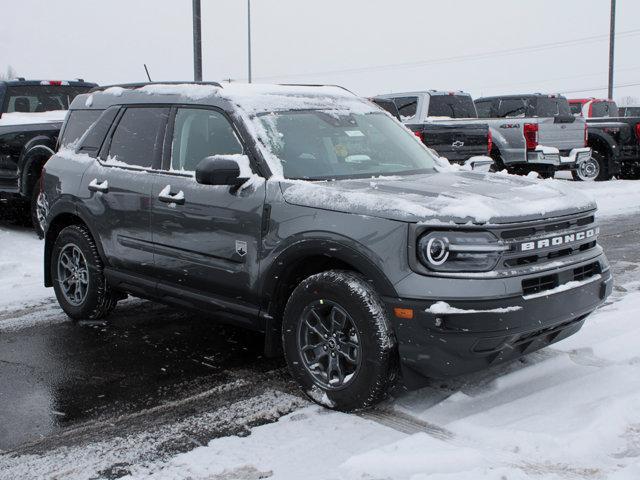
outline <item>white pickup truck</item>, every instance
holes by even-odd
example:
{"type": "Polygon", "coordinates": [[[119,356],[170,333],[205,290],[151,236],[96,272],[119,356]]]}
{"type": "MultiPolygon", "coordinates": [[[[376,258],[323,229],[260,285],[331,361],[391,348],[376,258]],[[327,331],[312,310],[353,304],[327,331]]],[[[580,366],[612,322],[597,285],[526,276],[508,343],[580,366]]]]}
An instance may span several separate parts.
{"type": "Polygon", "coordinates": [[[534,170],[544,177],[548,177],[558,170],[570,170],[574,172],[574,178],[581,180],[594,180],[598,173],[592,168],[591,149],[587,147],[587,126],[584,118],[577,118],[572,115],[567,99],[561,95],[527,94],[487,97],[476,99],[475,104],[480,122],[488,124],[491,129],[493,142],[491,155],[499,169],[505,168],[514,173],[527,173],[534,170]]]}

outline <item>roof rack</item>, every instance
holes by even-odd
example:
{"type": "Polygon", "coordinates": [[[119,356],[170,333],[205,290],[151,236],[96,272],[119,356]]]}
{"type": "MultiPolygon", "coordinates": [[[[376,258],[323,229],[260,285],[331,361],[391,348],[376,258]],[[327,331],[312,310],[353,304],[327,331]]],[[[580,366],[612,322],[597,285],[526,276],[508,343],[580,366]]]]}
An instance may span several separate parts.
{"type": "Polygon", "coordinates": [[[312,87],[334,87],[339,88],[346,91],[351,94],[356,95],[355,93],[343,86],[335,84],[314,84],[294,83],[281,83],[277,85],[284,86],[289,86],[312,87]]]}
{"type": "Polygon", "coordinates": [[[150,85],[179,85],[183,84],[206,85],[214,86],[224,88],[221,84],[217,82],[199,81],[156,81],[152,82],[125,83],[108,85],[95,87],[90,90],[91,93],[101,91],[113,87],[118,87],[130,89],[135,89],[150,85]]]}

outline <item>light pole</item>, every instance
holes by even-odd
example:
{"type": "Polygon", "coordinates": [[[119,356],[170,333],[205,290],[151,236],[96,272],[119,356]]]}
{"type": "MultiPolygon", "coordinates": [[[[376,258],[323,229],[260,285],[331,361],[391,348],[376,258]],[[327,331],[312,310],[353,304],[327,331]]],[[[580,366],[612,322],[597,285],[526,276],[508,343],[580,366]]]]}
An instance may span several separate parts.
{"type": "Polygon", "coordinates": [[[247,0],[247,21],[248,43],[248,83],[252,83],[252,70],[251,47],[251,0],[247,0]]]}
{"type": "Polygon", "coordinates": [[[615,31],[615,20],[616,0],[611,0],[610,28],[609,58],[608,85],[608,98],[611,99],[613,98],[613,91],[614,69],[614,53],[615,31]]]}
{"type": "Polygon", "coordinates": [[[193,39],[194,73],[194,81],[202,81],[202,55],[201,32],[201,4],[200,0],[193,0],[193,39]]]}

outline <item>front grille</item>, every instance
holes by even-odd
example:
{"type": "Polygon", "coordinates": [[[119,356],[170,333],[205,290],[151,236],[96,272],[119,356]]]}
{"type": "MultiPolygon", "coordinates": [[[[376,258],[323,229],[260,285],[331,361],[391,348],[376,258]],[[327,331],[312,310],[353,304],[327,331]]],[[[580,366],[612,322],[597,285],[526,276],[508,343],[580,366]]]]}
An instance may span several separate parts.
{"type": "Polygon", "coordinates": [[[523,295],[529,295],[552,289],[558,286],[558,274],[553,274],[524,280],[523,279],[522,284],[523,295]]]}
{"type": "Polygon", "coordinates": [[[537,241],[559,237],[563,239],[574,236],[576,233],[596,228],[595,219],[592,214],[584,215],[585,214],[548,222],[537,222],[523,227],[506,229],[497,232],[499,236],[510,249],[503,254],[502,261],[502,267],[507,269],[522,266],[542,263],[569,257],[573,254],[583,252],[596,247],[595,236],[587,237],[577,240],[576,239],[561,241],[557,245],[550,243],[544,247],[538,247],[537,241]],[[526,250],[519,246],[527,242],[536,242],[536,248],[526,250]]]}

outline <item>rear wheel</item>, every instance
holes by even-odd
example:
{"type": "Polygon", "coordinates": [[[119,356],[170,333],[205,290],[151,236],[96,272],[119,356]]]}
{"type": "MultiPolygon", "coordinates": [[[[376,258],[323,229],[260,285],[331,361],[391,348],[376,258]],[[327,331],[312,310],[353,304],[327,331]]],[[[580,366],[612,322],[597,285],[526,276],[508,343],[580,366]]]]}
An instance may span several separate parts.
{"type": "Polygon", "coordinates": [[[51,260],[51,269],[55,294],[60,305],[67,315],[74,320],[96,320],[106,317],[115,306],[117,302],[117,297],[109,288],[103,274],[103,265],[95,243],[85,226],[73,225],[63,229],[58,236],[54,245],[51,260]]]}
{"type": "Polygon", "coordinates": [[[608,157],[604,154],[597,150],[592,150],[592,157],[577,164],[576,169],[571,172],[575,181],[601,181],[608,180],[612,177],[608,172],[608,157]]]}
{"type": "Polygon", "coordinates": [[[41,201],[40,190],[40,179],[38,179],[32,189],[30,201],[30,214],[31,222],[35,231],[39,238],[43,238],[44,234],[42,226],[44,220],[43,215],[44,214],[43,205],[38,203],[41,201]]]}
{"type": "Polygon", "coordinates": [[[286,306],[283,322],[283,345],[289,370],[306,394],[315,402],[333,409],[351,411],[372,406],[384,397],[397,376],[397,353],[395,339],[391,331],[385,308],[380,298],[371,285],[357,273],[334,270],[313,275],[302,282],[293,292],[286,306]]]}

